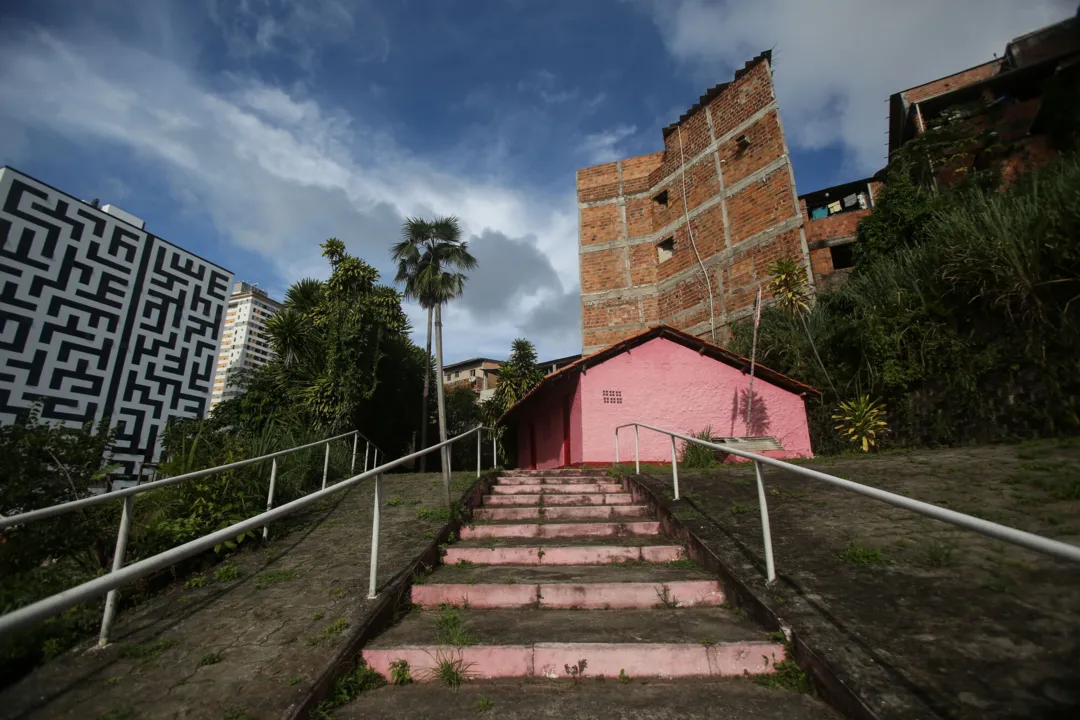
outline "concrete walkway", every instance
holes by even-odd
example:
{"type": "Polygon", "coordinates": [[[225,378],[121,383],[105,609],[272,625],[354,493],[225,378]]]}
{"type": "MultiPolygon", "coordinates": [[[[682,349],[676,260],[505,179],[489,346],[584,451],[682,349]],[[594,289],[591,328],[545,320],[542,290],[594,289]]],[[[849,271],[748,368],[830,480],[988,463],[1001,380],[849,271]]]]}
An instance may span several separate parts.
{"type": "MultiPolygon", "coordinates": [[[[41,668],[0,694],[0,718],[95,718],[274,719],[286,717],[310,691],[313,684],[332,663],[351,632],[364,625],[374,602],[367,600],[372,514],[373,481],[368,481],[315,511],[292,518],[291,532],[265,546],[239,553],[193,579],[181,580],[156,599],[120,616],[111,646],[98,651],[89,640],[41,668]]],[[[442,507],[439,475],[387,475],[384,481],[379,586],[385,585],[428,545],[444,522],[418,510],[442,507]]],[[[455,475],[456,492],[475,481],[475,473],[455,475]]]]}

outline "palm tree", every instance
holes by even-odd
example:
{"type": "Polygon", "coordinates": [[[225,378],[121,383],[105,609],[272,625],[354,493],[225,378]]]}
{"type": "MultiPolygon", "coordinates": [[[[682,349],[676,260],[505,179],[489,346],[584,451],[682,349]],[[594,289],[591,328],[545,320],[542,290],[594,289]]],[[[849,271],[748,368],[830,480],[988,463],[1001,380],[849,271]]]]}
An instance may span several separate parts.
{"type": "MultiPolygon", "coordinates": [[[[398,264],[396,280],[404,284],[404,294],[406,298],[415,300],[428,311],[427,358],[431,355],[432,324],[434,324],[436,350],[435,351],[440,442],[445,442],[447,438],[444,388],[442,380],[442,330],[441,307],[462,293],[467,276],[461,271],[474,269],[478,262],[468,251],[466,242],[462,242],[460,222],[456,217],[450,216],[428,221],[418,218],[407,218],[403,228],[401,240],[391,248],[392,257],[398,264]]],[[[420,443],[421,448],[427,447],[426,430],[430,372],[425,378],[422,402],[421,436],[420,443]]],[[[442,463],[446,506],[450,506],[449,452],[444,447],[442,463]]],[[[422,455],[420,470],[425,469],[422,455]]]]}

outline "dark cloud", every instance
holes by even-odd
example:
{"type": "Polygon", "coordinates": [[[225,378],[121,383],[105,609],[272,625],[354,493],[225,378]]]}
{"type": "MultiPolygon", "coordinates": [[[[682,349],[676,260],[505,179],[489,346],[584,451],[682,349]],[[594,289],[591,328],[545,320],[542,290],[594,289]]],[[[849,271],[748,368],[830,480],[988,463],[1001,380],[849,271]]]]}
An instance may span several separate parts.
{"type": "Polygon", "coordinates": [[[536,238],[530,235],[519,238],[511,238],[501,232],[488,229],[478,236],[473,236],[469,242],[470,252],[477,258],[478,266],[470,275],[465,292],[459,304],[478,320],[498,319],[516,312],[515,302],[543,291],[562,292],[562,285],[549,259],[536,246],[536,238]]]}
{"type": "Polygon", "coordinates": [[[521,327],[529,338],[539,341],[538,350],[545,356],[562,356],[580,352],[581,348],[581,305],[580,294],[577,287],[568,292],[562,292],[553,296],[531,311],[521,327]]]}

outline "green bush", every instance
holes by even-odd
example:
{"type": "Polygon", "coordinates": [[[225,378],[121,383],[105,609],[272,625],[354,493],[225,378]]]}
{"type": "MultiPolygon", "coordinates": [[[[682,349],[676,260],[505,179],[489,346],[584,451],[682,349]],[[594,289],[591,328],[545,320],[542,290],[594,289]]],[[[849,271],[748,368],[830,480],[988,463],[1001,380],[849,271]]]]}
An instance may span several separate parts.
{"type": "MultiPolygon", "coordinates": [[[[716,466],[718,463],[712,449],[683,440],[683,445],[680,455],[679,464],[687,468],[708,468],[716,466]]],[[[713,438],[711,426],[707,426],[701,431],[691,435],[700,440],[711,442],[717,442],[717,438],[713,438]]]]}

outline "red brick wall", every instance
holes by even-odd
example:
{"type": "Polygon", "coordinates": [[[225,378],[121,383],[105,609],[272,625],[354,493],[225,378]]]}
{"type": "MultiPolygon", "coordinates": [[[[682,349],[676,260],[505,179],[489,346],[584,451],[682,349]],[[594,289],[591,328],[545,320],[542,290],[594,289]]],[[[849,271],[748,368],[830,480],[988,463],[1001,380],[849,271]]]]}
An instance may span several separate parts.
{"type": "Polygon", "coordinates": [[[907,103],[917,103],[945,92],[955,90],[985,79],[999,73],[1002,63],[1002,59],[996,59],[980,65],[933,81],[907,90],[901,94],[907,103]]]}
{"type": "Polygon", "coordinates": [[[859,221],[871,213],[870,209],[864,210],[855,210],[830,216],[822,219],[807,221],[805,226],[807,243],[811,245],[816,242],[836,239],[855,235],[859,221]]]}
{"type": "Polygon", "coordinates": [[[783,165],[763,177],[754,178],[725,199],[716,165],[719,159],[726,191],[787,155],[777,110],[766,110],[775,101],[769,64],[763,60],[681,124],[681,132],[668,133],[663,151],[582,170],[577,175],[580,212],[581,286],[583,294],[583,345],[588,351],[621,340],[660,322],[708,336],[708,292],[685,224],[688,213],[695,243],[712,283],[716,323],[723,337],[725,316],[749,308],[758,285],[766,279],[765,266],[786,254],[805,262],[798,229],[770,236],[768,232],[797,215],[789,166],[783,165]],[[765,234],[755,247],[740,248],[751,269],[731,272],[734,259],[726,256],[735,247],[757,234],[765,234]],[[675,252],[669,260],[658,262],[657,244],[667,237],[675,237],[675,252]],[[714,142],[737,129],[751,142],[744,150],[733,137],[714,147],[714,142]],[[614,241],[630,247],[590,250],[614,241]],[[660,192],[667,191],[667,206],[652,200],[660,192]],[[724,227],[725,204],[729,225],[724,227]]]}

